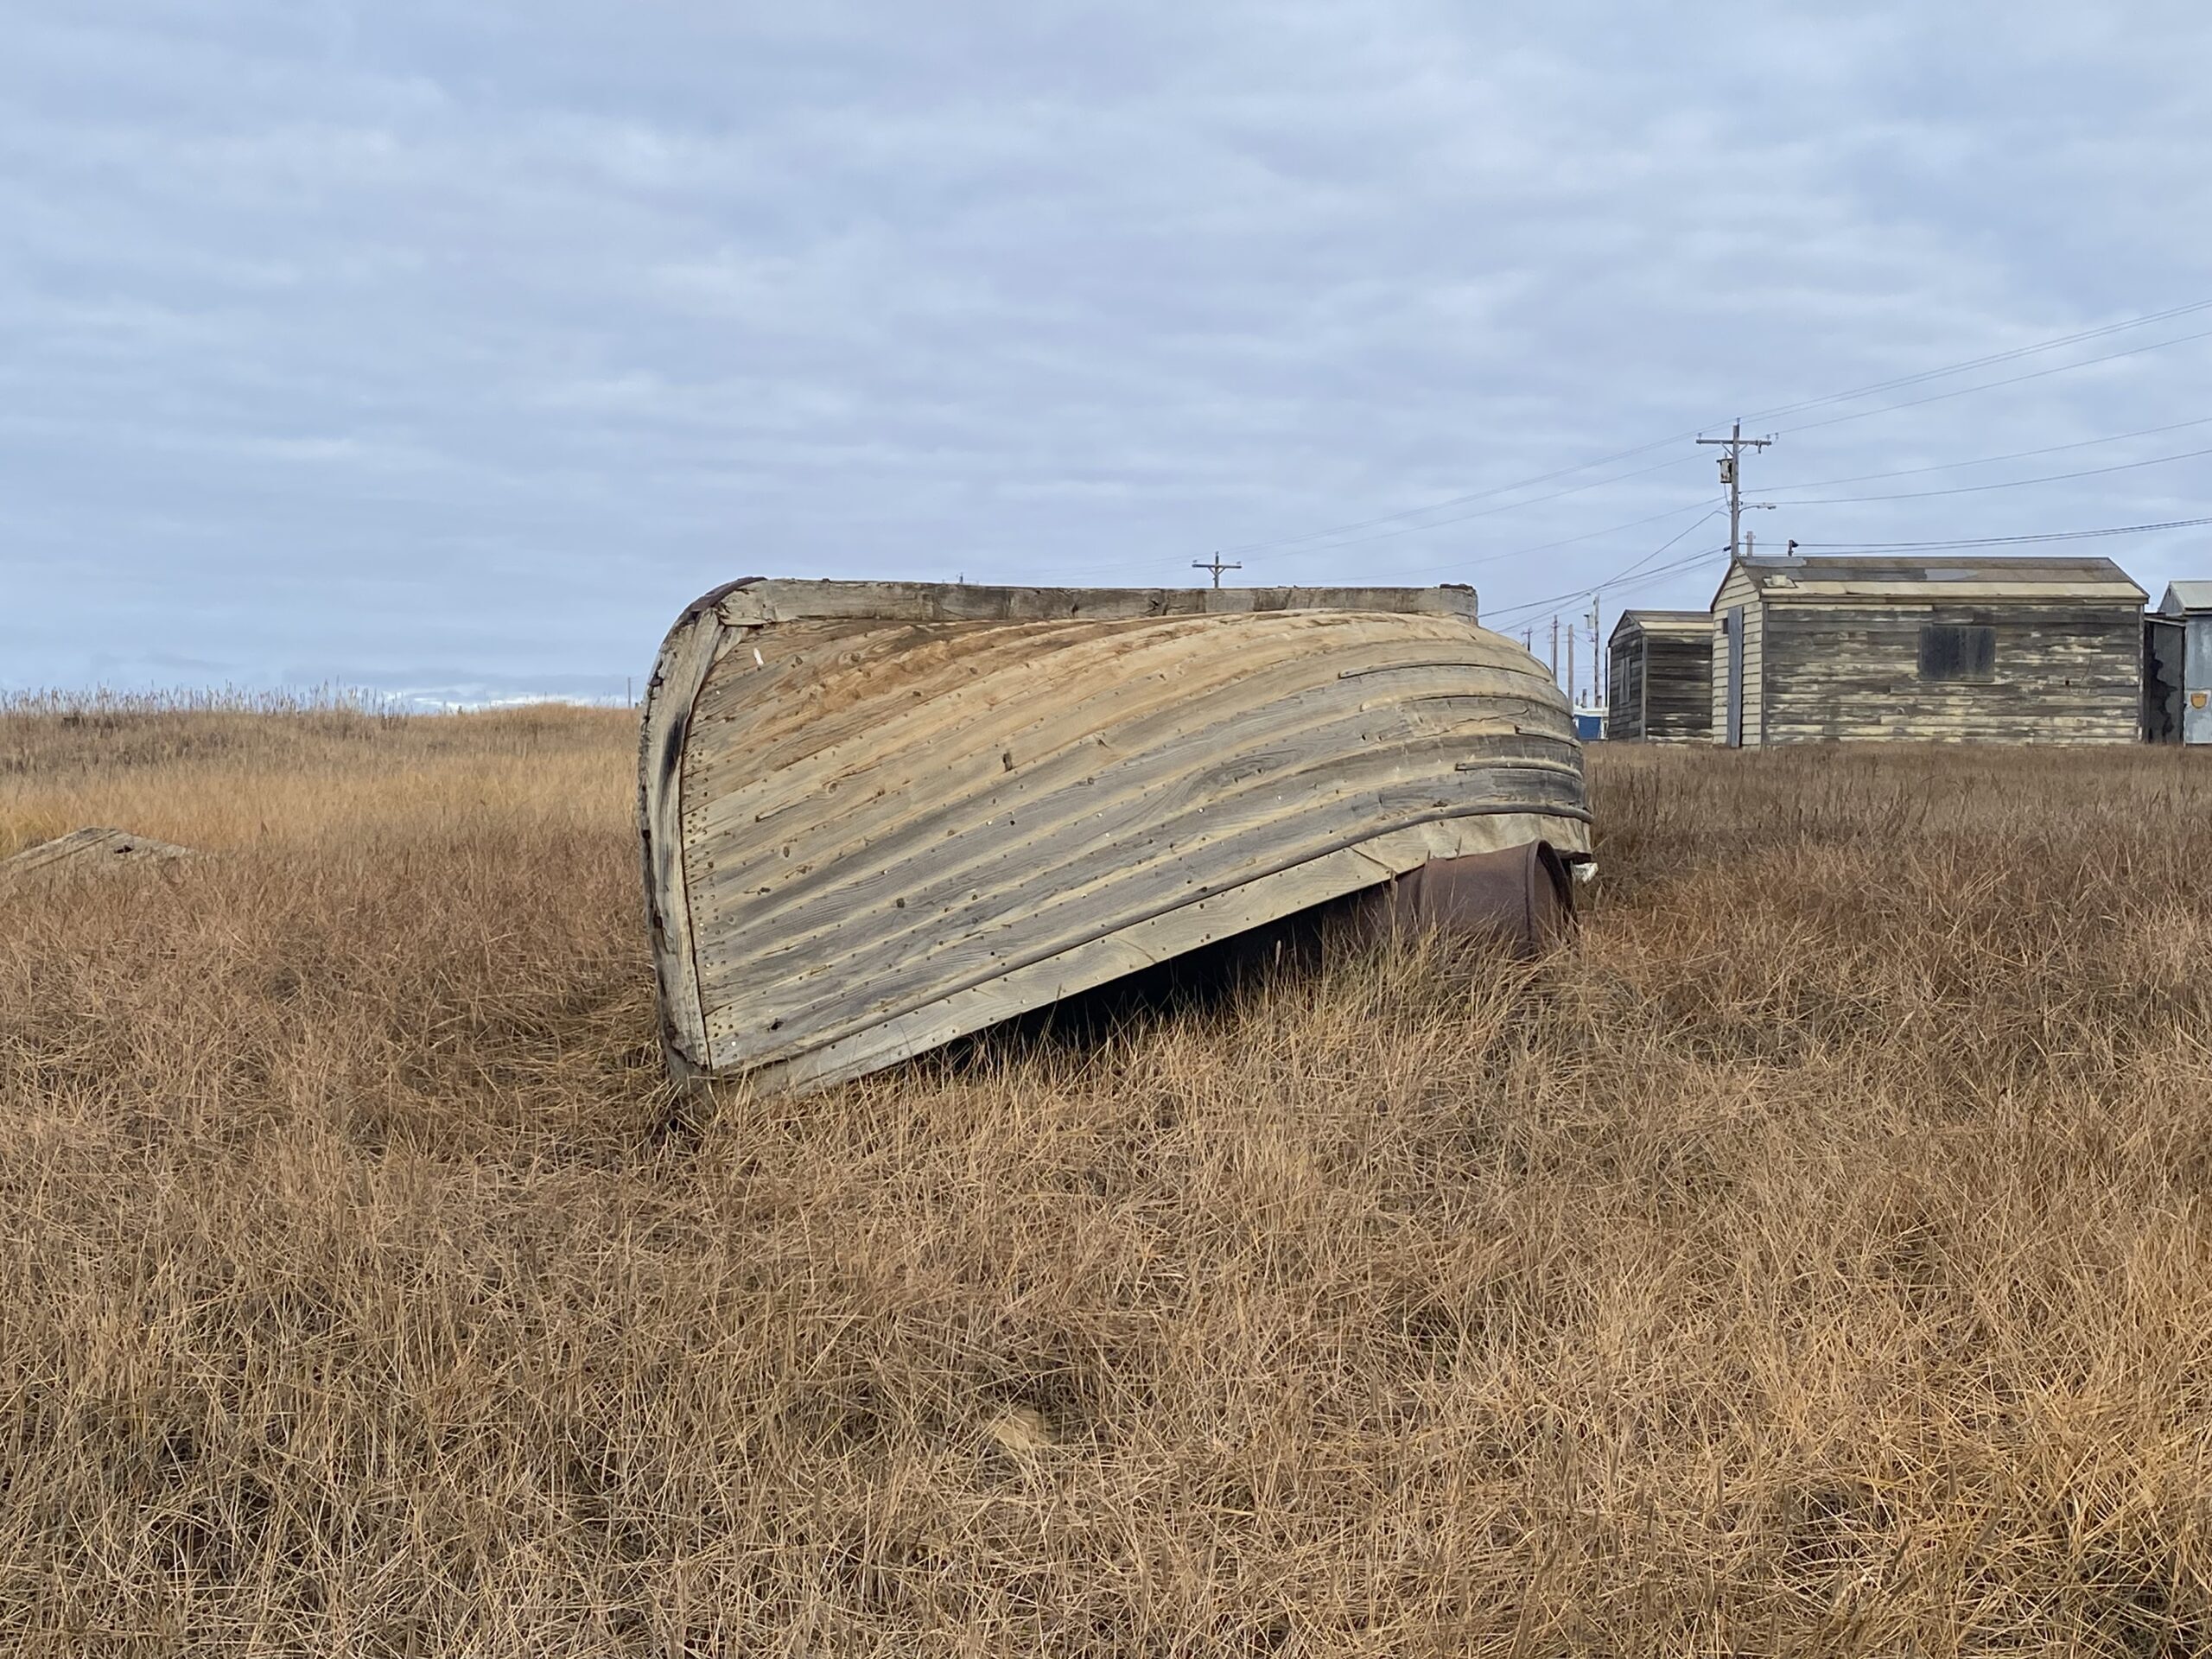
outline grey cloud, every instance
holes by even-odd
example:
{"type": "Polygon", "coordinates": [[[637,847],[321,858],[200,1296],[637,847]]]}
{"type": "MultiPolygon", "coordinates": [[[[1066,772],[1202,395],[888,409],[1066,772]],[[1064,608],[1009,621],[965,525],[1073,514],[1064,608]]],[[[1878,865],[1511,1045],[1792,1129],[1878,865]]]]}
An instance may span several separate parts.
{"type": "MultiPolygon", "coordinates": [[[[0,481],[11,520],[0,552],[0,676],[17,684],[188,672],[244,682],[353,676],[424,694],[610,685],[641,670],[668,619],[696,591],[747,571],[1103,582],[1188,581],[1191,559],[1481,492],[1753,410],[1976,356],[2196,296],[2206,269],[2202,22],[2183,7],[1790,10],[1719,17],[1586,3],[1516,16],[1436,4],[1158,7],[289,6],[265,1],[222,10],[118,3],[17,18],[0,84],[0,481]]],[[[1620,482],[1535,501],[1608,471],[1244,556],[1248,579],[1473,578],[1496,608],[1594,582],[1644,556],[1713,503],[1710,456],[1684,443],[1619,463],[1620,482]]],[[[1754,484],[1887,470],[2075,441],[2199,415],[2207,342],[1792,435],[1757,462],[1754,484]]],[[[1890,540],[2200,516],[2206,472],[2184,463],[2035,489],[1759,514],[1760,536],[1890,540]]],[[[2113,546],[2146,582],[2206,564],[2191,542],[2113,546]]],[[[1701,602],[1712,577],[1700,569],[1632,590],[1629,602],[1701,602]]],[[[2154,437],[2087,453],[2094,462],[2168,453],[2154,437]]]]}

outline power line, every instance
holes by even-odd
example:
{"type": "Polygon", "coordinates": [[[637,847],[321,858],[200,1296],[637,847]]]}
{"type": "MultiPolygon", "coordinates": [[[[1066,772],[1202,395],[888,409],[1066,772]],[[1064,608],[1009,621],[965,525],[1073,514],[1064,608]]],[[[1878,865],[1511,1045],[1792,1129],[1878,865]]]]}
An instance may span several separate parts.
{"type": "MultiPolygon", "coordinates": [[[[1658,522],[1692,510],[1702,503],[1690,503],[1622,524],[1541,544],[1427,567],[1418,567],[1408,574],[1439,571],[1453,571],[1496,563],[1581,542],[1658,522]]],[[[1036,568],[1046,569],[1067,569],[1085,572],[1109,570],[1149,569],[1156,568],[1162,560],[1155,558],[1104,564],[1084,563],[1074,565],[1046,564],[1036,568]]],[[[1449,524],[1463,522],[1467,518],[1488,516],[1487,512],[1478,512],[1430,524],[1408,526],[1408,530],[1435,528],[1449,524]]],[[[1332,551],[1338,549],[1362,545],[1367,541],[1380,540],[1382,536],[1356,541],[1334,543],[1311,551],[1332,551]]],[[[1662,469],[1656,467],[1599,481],[1602,483],[1614,482],[1662,469]]],[[[1674,457],[1661,465],[1669,467],[1682,465],[1693,457],[1674,457]]],[[[1248,547],[1223,549],[1224,554],[1252,550],[1248,547]]],[[[1192,561],[1196,568],[1209,569],[1209,563],[1202,561],[1192,561]]],[[[1507,504],[1510,507],[1537,504],[1532,501],[1507,504]]],[[[1287,543],[1266,543],[1256,545],[1280,546],[1287,543]]],[[[1489,511],[1506,511],[1506,506],[1489,511]]]]}
{"type": "Polygon", "coordinates": [[[2173,423],[2008,454],[1884,472],[1766,486],[1770,493],[1783,493],[1808,489],[1914,476],[2040,456],[2212,424],[2212,416],[2173,423]]]}
{"type": "Polygon", "coordinates": [[[2212,329],[2169,339],[2000,379],[1936,393],[1925,397],[1780,429],[1780,435],[1804,431],[2005,386],[2112,361],[2177,345],[2212,337],[2212,329]]]}
{"type": "MultiPolygon", "coordinates": [[[[1694,509],[1704,503],[1693,503],[1634,520],[1548,543],[1435,566],[1417,568],[1406,574],[1417,575],[1464,570],[1551,550],[1663,521],[1694,509]]],[[[1718,515],[1721,509],[1707,508],[1706,519],[1718,515]]]]}
{"type": "MultiPolygon", "coordinates": [[[[1962,373],[2212,309],[2212,299],[2205,299],[1867,385],[1754,412],[1750,419],[1765,420],[1962,373]]],[[[1237,554],[1302,545],[1518,492],[1634,458],[1702,435],[1694,429],[1600,457],[1522,480],[1412,508],[1287,537],[1230,546],[1224,552],[1237,554]]],[[[1982,385],[1789,428],[1784,431],[1800,431],[2005,385],[2207,337],[2206,331],[1982,385]]],[[[1590,482],[1528,501],[1505,504],[1493,512],[1534,505],[1678,464],[1671,460],[1655,467],[1590,482]]],[[[1439,527],[1457,518],[1408,526],[1408,530],[1439,527]]]]}
{"type": "Polygon", "coordinates": [[[1831,551],[1918,551],[2063,542],[2212,526],[2212,517],[2014,536],[1909,542],[1874,543],[1836,543],[1796,542],[1796,547],[1831,551]]]}
{"type": "Polygon", "coordinates": [[[1913,373],[1849,391],[1804,400],[1796,404],[1756,411],[1749,417],[1756,422],[1779,418],[1802,410],[1882,392],[2017,359],[2211,309],[2212,298],[2191,302],[2050,340],[1991,354],[1942,368],[1913,373]]]}
{"type": "Polygon", "coordinates": [[[1557,595],[1504,608],[1494,614],[1503,617],[1540,610],[1547,606],[1592,594],[1603,589],[1637,585],[1730,551],[1726,546],[1687,556],[1684,559],[1649,571],[1641,569],[1703,524],[1719,514],[1717,507],[1688,525],[1656,549],[1608,578],[1557,595]]]}
{"type": "MultiPolygon", "coordinates": [[[[1363,520],[1309,532],[1300,536],[1236,545],[1224,550],[1232,553],[1264,550],[1304,544],[1332,537],[1440,511],[1470,502],[1486,499],[1638,456],[1680,441],[1670,437],[1639,446],[1634,448],[1532,478],[1363,520]]],[[[1681,464],[1685,458],[1674,457],[1652,467],[1605,479],[1528,501],[1508,504],[1493,511],[1532,505],[1681,464]]],[[[1435,527],[1427,524],[1407,526],[1410,530],[1435,527]]],[[[1439,524],[1463,521],[1454,518],[1438,521],[1439,524]]],[[[1336,545],[1354,545],[1361,543],[1347,543],[1336,545]]]]}
{"type": "Polygon", "coordinates": [[[1694,522],[1653,551],[1624,569],[1607,581],[1594,585],[1592,592],[1605,587],[1619,585],[1626,582],[1653,558],[1666,551],[1690,532],[1719,514],[1719,509],[1714,509],[1703,518],[1694,522]]]}
{"type": "Polygon", "coordinates": [[[1839,505],[1933,498],[1974,493],[1983,493],[2088,478],[2212,455],[2212,447],[2193,451],[2062,474],[1933,490],[1834,498],[1802,498],[1789,502],[1789,505],[1839,505]]]}
{"type": "MultiPolygon", "coordinates": [[[[1389,523],[1395,519],[1441,511],[1446,507],[1523,487],[1542,480],[1531,480],[1529,485],[1511,485],[1398,514],[1388,515],[1357,524],[1274,542],[1244,544],[1225,550],[1229,553],[1274,550],[1313,543],[1321,543],[1306,547],[1308,551],[1328,551],[1362,545],[1401,535],[1433,529],[1558,499],[1586,491],[1683,465],[1690,457],[1675,456],[1655,465],[1614,475],[1554,493],[1450,517],[1404,524],[1371,535],[1343,541],[1329,541],[1325,538],[1350,531],[1389,523]]],[[[1605,465],[1597,461],[1590,466],[1605,465]]]]}
{"type": "Polygon", "coordinates": [[[1520,605],[1503,608],[1484,618],[1484,626],[1496,628],[1499,619],[1534,613],[1549,607],[1584,599],[1598,590],[1637,587],[1686,570],[1713,559],[1726,556],[1727,549],[1723,545],[1708,548],[1629,579],[1583,587],[1520,605]]]}

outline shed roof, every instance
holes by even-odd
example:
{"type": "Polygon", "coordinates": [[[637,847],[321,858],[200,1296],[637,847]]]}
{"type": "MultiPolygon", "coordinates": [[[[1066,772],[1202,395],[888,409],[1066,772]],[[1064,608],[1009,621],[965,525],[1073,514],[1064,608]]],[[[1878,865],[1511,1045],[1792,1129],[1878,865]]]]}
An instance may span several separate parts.
{"type": "Polygon", "coordinates": [[[1845,603],[2020,602],[2141,605],[2147,595],[2114,562],[2106,558],[1814,556],[1738,559],[1734,564],[1751,578],[1764,601],[1790,603],[1845,603]]]}
{"type": "Polygon", "coordinates": [[[2202,611],[2212,611],[2212,580],[2188,580],[2170,583],[2160,607],[2161,613],[2177,615],[2202,611]]]}
{"type": "Polygon", "coordinates": [[[1608,641],[1618,639],[1625,630],[1661,637],[1708,637],[1713,626],[1710,611],[1630,609],[1620,613],[1608,641]]]}

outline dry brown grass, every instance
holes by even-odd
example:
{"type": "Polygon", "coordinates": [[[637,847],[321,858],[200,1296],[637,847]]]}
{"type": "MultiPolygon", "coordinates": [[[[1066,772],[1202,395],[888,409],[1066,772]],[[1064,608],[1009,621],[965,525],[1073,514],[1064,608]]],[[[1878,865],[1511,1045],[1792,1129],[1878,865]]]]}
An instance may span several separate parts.
{"type": "Polygon", "coordinates": [[[1355,961],[1083,1051],[1007,1048],[975,1071],[924,1066],[789,1105],[730,1097],[704,1122],[658,1082],[637,895],[627,717],[574,711],[422,720],[191,712],[61,723],[51,710],[0,719],[0,842],[97,821],[221,852],[191,866],[0,896],[0,1649],[11,1653],[2202,1653],[2212,1630],[2212,767],[2177,753],[1601,753],[1605,880],[1577,945],[1530,968],[1472,953],[1355,961]]]}

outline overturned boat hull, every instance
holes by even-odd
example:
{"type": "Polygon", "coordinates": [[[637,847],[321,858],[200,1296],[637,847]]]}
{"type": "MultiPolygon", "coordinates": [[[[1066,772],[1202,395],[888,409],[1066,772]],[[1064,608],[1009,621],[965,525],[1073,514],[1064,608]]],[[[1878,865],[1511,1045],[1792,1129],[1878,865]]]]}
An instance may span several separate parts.
{"type": "Polygon", "coordinates": [[[641,822],[664,1046],[679,1074],[749,1077],[763,1090],[809,1089],[860,1075],[1147,966],[1433,864],[1540,846],[1553,865],[1588,856],[1581,754],[1554,682],[1521,646],[1476,626],[1469,589],[1081,590],[753,580],[718,590],[690,606],[666,639],[648,689],[641,751],[641,822]]]}

